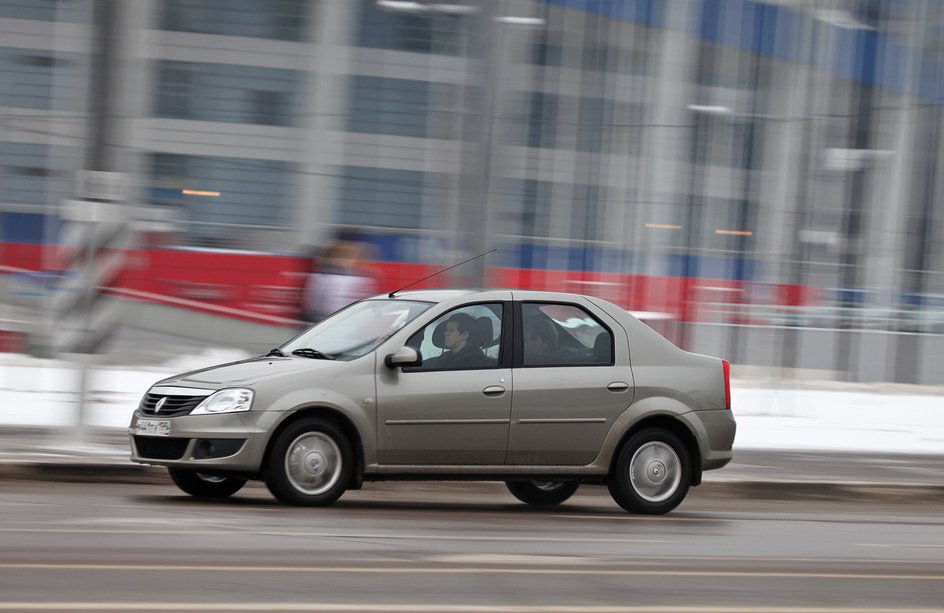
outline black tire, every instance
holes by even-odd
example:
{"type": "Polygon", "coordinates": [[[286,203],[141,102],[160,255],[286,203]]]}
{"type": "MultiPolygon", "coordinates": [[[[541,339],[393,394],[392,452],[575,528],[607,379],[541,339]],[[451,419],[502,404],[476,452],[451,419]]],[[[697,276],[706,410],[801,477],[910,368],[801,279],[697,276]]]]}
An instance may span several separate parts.
{"type": "Polygon", "coordinates": [[[649,428],[632,435],[621,447],[608,482],[609,491],[616,502],[627,511],[638,514],[657,515],[665,514],[677,507],[687,495],[692,477],[692,469],[689,451],[678,436],[669,431],[658,428],[649,428]]]}
{"type": "Polygon", "coordinates": [[[506,486],[513,496],[519,500],[531,505],[544,506],[551,506],[559,504],[570,498],[579,487],[579,483],[575,481],[505,481],[506,486]]]}
{"type": "Polygon", "coordinates": [[[226,498],[236,493],[246,484],[247,480],[233,477],[222,477],[190,470],[169,467],[168,472],[175,485],[184,492],[196,497],[207,498],[226,498]]]}
{"type": "Polygon", "coordinates": [[[338,499],[348,487],[353,473],[353,455],[350,442],[340,429],[331,422],[318,418],[307,418],[292,424],[278,434],[271,448],[267,462],[265,483],[272,494],[283,503],[301,506],[326,506],[338,499]]]}

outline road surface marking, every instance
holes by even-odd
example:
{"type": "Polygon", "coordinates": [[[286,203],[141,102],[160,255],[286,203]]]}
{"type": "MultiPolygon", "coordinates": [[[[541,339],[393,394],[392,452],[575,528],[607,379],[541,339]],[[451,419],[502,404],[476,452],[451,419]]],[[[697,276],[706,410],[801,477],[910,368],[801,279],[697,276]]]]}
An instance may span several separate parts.
{"type": "Polygon", "coordinates": [[[885,574],[865,572],[758,571],[662,570],[622,569],[603,568],[599,569],[547,568],[512,568],[496,566],[416,567],[372,567],[286,566],[268,565],[248,566],[158,564],[6,563],[0,563],[0,569],[11,570],[125,571],[172,572],[275,573],[388,574],[510,574],[549,575],[647,576],[778,578],[900,580],[919,581],[944,581],[944,574],[926,573],[898,574],[885,574]]]}
{"type": "Polygon", "coordinates": [[[280,612],[339,612],[390,613],[932,613],[939,610],[923,608],[804,607],[800,606],[767,607],[685,606],[597,606],[523,605],[389,604],[349,604],[265,603],[194,603],[72,602],[0,602],[0,610],[29,611],[198,611],[221,612],[257,611],[280,612]]]}
{"type": "MultiPolygon", "coordinates": [[[[222,529],[215,530],[196,529],[192,530],[161,530],[158,536],[175,535],[198,536],[280,536],[294,538],[302,537],[344,539],[408,540],[412,541],[423,540],[479,541],[524,542],[622,543],[631,544],[672,544],[678,541],[662,539],[640,539],[560,537],[492,536],[417,534],[326,533],[318,532],[238,530],[222,529]]],[[[25,533],[102,534],[141,534],[141,530],[125,528],[110,530],[87,528],[0,528],[0,532],[25,533]]],[[[153,522],[141,522],[141,526],[153,525],[153,522]]]]}
{"type": "Polygon", "coordinates": [[[944,545],[918,544],[883,544],[861,543],[857,546],[867,547],[884,548],[904,548],[927,549],[944,549],[944,545]]]}

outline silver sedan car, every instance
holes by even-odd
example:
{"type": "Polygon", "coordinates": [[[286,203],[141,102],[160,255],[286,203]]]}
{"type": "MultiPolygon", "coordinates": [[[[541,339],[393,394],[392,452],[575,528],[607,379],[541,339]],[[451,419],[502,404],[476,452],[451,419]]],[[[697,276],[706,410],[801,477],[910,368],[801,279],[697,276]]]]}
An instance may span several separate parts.
{"type": "Polygon", "coordinates": [[[600,298],[572,294],[510,290],[424,290],[381,295],[352,304],[263,356],[177,375],[154,384],[144,396],[129,425],[133,462],[166,466],[177,487],[196,497],[232,496],[250,479],[262,479],[275,497],[288,504],[326,506],[365,481],[400,479],[475,479],[504,481],[513,496],[530,505],[554,505],[569,499],[581,484],[606,485],[617,503],[631,513],[662,514],[673,510],[701,480],[703,471],[720,468],[731,460],[736,427],[730,406],[729,364],[724,360],[682,351],[624,310],[600,298]]]}

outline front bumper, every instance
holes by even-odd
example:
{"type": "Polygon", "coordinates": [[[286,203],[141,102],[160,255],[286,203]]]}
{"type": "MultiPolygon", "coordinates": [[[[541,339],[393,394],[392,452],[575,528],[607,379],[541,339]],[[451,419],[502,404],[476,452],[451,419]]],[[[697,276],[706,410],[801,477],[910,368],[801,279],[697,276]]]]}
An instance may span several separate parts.
{"type": "Polygon", "coordinates": [[[262,411],[251,411],[240,413],[208,415],[191,415],[163,418],[142,415],[139,410],[134,412],[129,429],[132,462],[197,470],[257,474],[261,471],[270,432],[274,431],[278,414],[262,411]],[[166,422],[152,425],[152,434],[143,434],[138,431],[139,422],[166,422]]]}

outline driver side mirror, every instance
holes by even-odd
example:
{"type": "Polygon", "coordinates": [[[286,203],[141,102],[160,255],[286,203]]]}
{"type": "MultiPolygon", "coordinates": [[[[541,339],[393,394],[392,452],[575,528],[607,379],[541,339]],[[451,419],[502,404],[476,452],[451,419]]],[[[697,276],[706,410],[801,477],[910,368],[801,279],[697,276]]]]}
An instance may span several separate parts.
{"type": "Polygon", "coordinates": [[[408,366],[422,366],[422,356],[414,347],[404,346],[395,352],[386,356],[384,360],[385,365],[389,368],[394,368],[408,366]]]}

